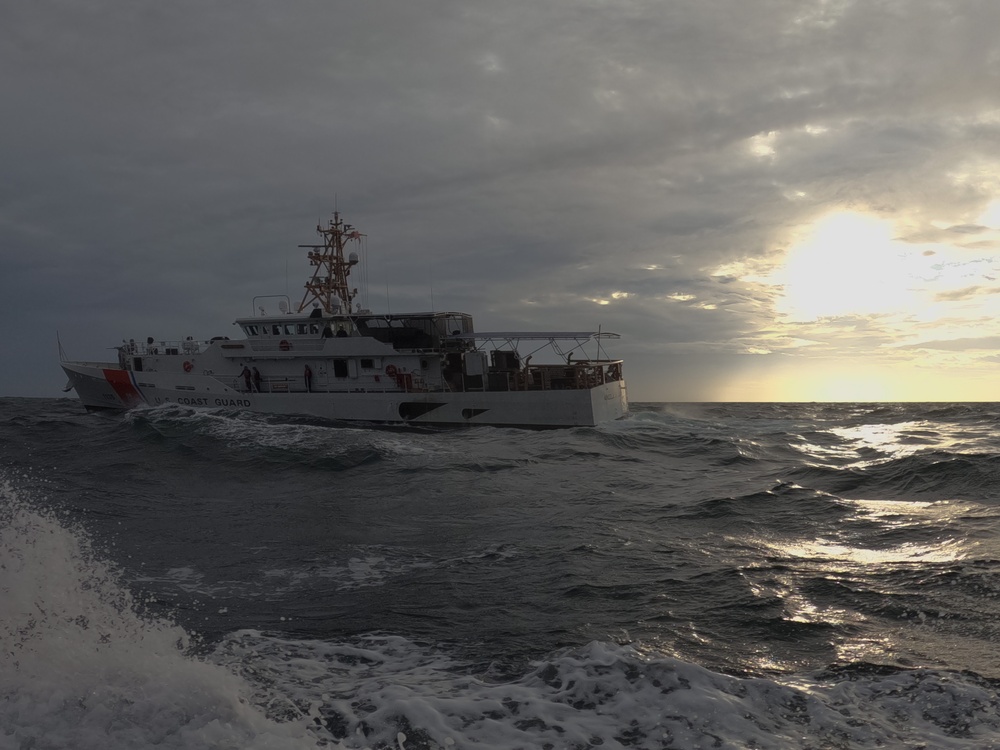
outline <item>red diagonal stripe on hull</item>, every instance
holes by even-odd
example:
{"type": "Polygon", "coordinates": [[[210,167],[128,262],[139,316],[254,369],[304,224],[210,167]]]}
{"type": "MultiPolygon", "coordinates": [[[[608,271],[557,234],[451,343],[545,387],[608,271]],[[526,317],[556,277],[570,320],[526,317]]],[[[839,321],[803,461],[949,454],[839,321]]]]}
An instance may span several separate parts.
{"type": "Polygon", "coordinates": [[[107,381],[115,391],[121,401],[128,407],[132,407],[142,402],[142,397],[131,381],[129,372],[122,370],[104,369],[103,372],[107,381]]]}

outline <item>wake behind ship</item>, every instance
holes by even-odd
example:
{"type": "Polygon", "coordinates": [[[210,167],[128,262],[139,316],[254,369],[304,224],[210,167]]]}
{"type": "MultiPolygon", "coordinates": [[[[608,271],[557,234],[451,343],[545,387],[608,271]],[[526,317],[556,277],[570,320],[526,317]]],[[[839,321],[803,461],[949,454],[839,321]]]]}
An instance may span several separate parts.
{"type": "Polygon", "coordinates": [[[589,426],[624,416],[629,408],[622,360],[607,358],[601,342],[619,337],[609,332],[475,332],[471,315],[457,311],[377,315],[355,303],[358,290],[348,286],[351,269],[359,263],[358,252],[344,253],[352,243],[360,243],[363,235],[335,214],[326,227],[316,226],[323,244],[305,245],[313,271],[297,309],[292,311],[286,296],[254,299],[255,316],[235,320],[245,338],[239,339],[129,341],[118,348],[118,362],[67,361],[60,347],[61,366],[87,409],[127,410],[140,405],[176,404],[360,422],[549,427],[589,426]],[[278,297],[278,312],[270,313],[258,302],[278,297]]]}

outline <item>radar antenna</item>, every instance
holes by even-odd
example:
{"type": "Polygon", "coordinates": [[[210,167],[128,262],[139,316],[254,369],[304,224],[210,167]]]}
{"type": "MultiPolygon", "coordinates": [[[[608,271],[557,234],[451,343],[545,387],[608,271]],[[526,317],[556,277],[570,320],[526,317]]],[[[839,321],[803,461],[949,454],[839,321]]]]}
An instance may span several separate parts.
{"type": "Polygon", "coordinates": [[[316,231],[323,239],[323,244],[298,246],[310,250],[308,257],[311,265],[315,267],[312,277],[305,284],[305,294],[298,308],[300,313],[313,301],[318,302],[325,314],[350,313],[352,301],[357,294],[357,289],[350,289],[348,282],[351,267],[358,264],[358,254],[353,252],[345,260],[344,251],[349,242],[360,242],[364,235],[340,219],[339,212],[335,210],[333,219],[328,221],[328,227],[317,224],[316,231]]]}

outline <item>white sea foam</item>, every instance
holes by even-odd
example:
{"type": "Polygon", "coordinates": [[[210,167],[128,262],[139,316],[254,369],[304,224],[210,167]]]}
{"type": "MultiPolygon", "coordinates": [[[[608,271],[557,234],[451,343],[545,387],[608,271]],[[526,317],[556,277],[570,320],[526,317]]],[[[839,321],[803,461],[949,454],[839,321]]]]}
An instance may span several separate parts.
{"type": "Polygon", "coordinates": [[[157,429],[183,426],[227,445],[279,451],[290,455],[335,458],[350,450],[370,450],[387,459],[416,460],[423,467],[428,456],[461,455],[458,451],[433,440],[433,436],[423,433],[412,435],[404,433],[384,432],[344,425],[329,426],[266,421],[258,415],[234,414],[223,410],[181,406],[174,403],[152,407],[140,407],[125,414],[126,421],[146,420],[157,429]]]}
{"type": "Polygon", "coordinates": [[[341,563],[334,563],[296,569],[273,569],[265,572],[266,577],[285,581],[283,587],[294,589],[310,583],[316,578],[325,579],[334,590],[343,591],[381,586],[398,577],[414,570],[430,568],[434,566],[433,562],[423,558],[387,548],[375,548],[367,549],[362,547],[356,550],[364,554],[354,556],[341,563]]]}
{"type": "Polygon", "coordinates": [[[61,523],[53,514],[33,509],[7,481],[0,481],[0,697],[0,747],[44,749],[108,750],[154,746],[168,748],[303,748],[316,744],[304,721],[275,723],[246,700],[251,690],[244,680],[221,667],[190,656],[188,634],[173,623],[145,618],[114,570],[92,553],[84,534],[61,523]]]}
{"type": "Polygon", "coordinates": [[[469,675],[467,668],[437,650],[391,636],[368,636],[349,643],[291,640],[245,630],[221,645],[214,658],[256,677],[277,716],[307,715],[344,747],[463,748],[510,750],[517,748],[696,748],[747,749],[917,747],[977,749],[996,746],[1000,724],[996,697],[991,685],[957,674],[920,671],[801,680],[789,685],[769,679],[725,676],[683,661],[624,646],[598,642],[547,658],[519,680],[496,683],[469,675]]]}

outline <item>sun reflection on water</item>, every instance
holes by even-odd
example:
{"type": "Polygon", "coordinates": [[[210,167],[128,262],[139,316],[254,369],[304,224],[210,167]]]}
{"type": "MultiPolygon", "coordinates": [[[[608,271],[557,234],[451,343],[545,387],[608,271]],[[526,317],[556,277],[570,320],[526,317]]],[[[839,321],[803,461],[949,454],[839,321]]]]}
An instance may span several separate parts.
{"type": "Polygon", "coordinates": [[[899,459],[931,450],[948,450],[957,446],[957,440],[951,436],[930,428],[924,421],[909,421],[892,424],[869,424],[854,426],[830,427],[825,431],[836,439],[818,444],[803,437],[791,446],[812,458],[819,459],[818,463],[843,467],[847,466],[864,467],[899,459]]]}
{"type": "MultiPolygon", "coordinates": [[[[943,570],[981,554],[978,541],[949,533],[957,517],[976,516],[988,510],[979,505],[961,501],[921,502],[917,501],[837,499],[855,512],[816,538],[781,539],[759,538],[753,540],[768,551],[769,565],[744,569],[749,584],[759,598],[780,600],[785,622],[834,626],[839,632],[829,643],[839,662],[867,661],[906,664],[916,656],[913,625],[927,625],[930,615],[909,609],[908,587],[902,582],[908,572],[943,570]],[[826,591],[819,581],[826,581],[831,588],[826,591]],[[891,542],[910,535],[910,540],[891,542]]],[[[759,666],[764,669],[780,666],[768,663],[770,656],[762,653],[759,666]]]]}
{"type": "Polygon", "coordinates": [[[963,549],[964,545],[953,540],[942,544],[929,545],[925,544],[907,543],[892,547],[880,549],[847,546],[832,540],[818,539],[814,541],[785,546],[781,551],[784,556],[824,563],[835,562],[864,566],[909,563],[946,563],[956,561],[964,557],[963,549]]]}
{"type": "MultiPolygon", "coordinates": [[[[863,566],[914,563],[950,563],[964,558],[969,552],[968,544],[962,539],[937,539],[932,542],[905,542],[893,545],[878,546],[862,542],[852,543],[845,538],[852,536],[851,522],[876,522],[882,530],[895,529],[945,528],[956,514],[973,510],[967,504],[948,501],[929,502],[886,500],[858,500],[840,499],[842,505],[854,507],[856,516],[848,520],[836,536],[801,539],[789,542],[761,541],[780,557],[828,564],[832,562],[863,566]]],[[[871,538],[878,535],[870,530],[865,536],[871,538]]]]}

